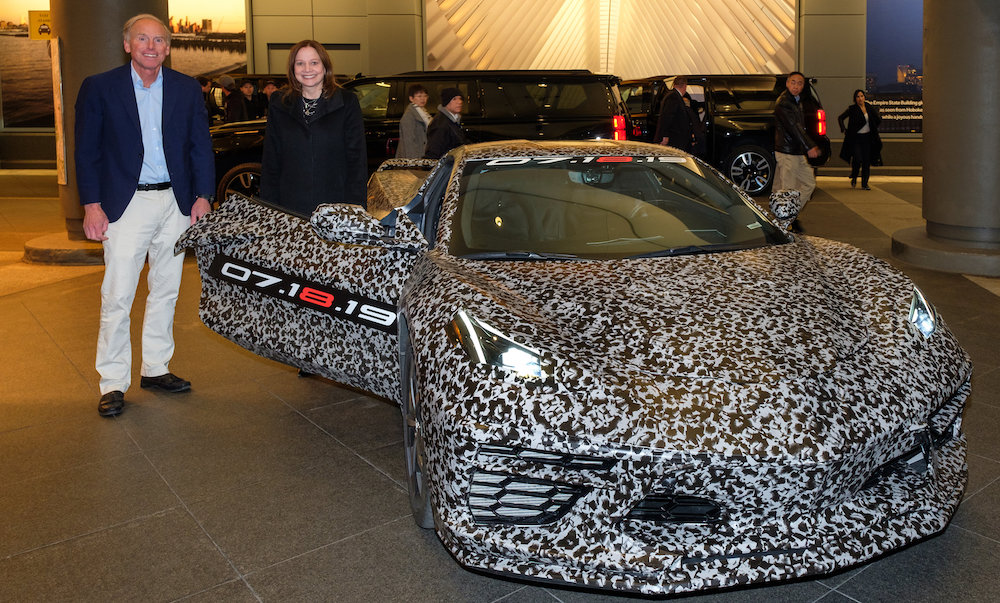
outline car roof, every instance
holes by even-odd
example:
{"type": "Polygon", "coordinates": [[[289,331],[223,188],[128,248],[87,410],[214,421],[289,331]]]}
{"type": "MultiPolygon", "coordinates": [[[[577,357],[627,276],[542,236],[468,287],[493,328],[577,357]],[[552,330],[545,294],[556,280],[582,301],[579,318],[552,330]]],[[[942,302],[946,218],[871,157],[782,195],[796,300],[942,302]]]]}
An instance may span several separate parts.
{"type": "Polygon", "coordinates": [[[584,141],[564,140],[536,141],[521,140],[507,140],[472,144],[451,151],[459,160],[473,160],[513,156],[592,155],[623,156],[655,156],[690,157],[688,154],[670,147],[635,141],[589,140],[584,141]]]}

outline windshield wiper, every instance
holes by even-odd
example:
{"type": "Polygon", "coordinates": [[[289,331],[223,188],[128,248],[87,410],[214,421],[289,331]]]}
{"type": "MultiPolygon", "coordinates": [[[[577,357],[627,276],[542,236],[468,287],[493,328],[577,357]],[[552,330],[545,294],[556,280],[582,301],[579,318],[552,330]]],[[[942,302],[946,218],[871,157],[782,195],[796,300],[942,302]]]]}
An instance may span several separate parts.
{"type": "Polygon", "coordinates": [[[540,252],[530,251],[488,251],[484,252],[472,253],[458,256],[463,259],[478,260],[500,259],[521,260],[555,260],[578,259],[578,256],[573,254],[540,252]]]}
{"type": "Polygon", "coordinates": [[[632,259],[699,254],[739,250],[749,248],[740,244],[726,243],[724,244],[700,245],[693,245],[676,247],[663,249],[645,253],[628,256],[628,259],[632,259]]]}

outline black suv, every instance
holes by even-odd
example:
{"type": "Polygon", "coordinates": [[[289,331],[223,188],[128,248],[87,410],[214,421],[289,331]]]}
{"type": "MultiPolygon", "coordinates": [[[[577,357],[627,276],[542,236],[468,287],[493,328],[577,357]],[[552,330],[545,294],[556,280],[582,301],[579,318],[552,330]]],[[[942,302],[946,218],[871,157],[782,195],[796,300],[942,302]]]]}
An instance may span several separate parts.
{"type": "MultiPolygon", "coordinates": [[[[707,150],[704,158],[751,195],[763,195],[770,191],[775,169],[773,112],[777,98],[785,89],[786,75],[687,75],[687,92],[706,130],[707,150]]],[[[660,107],[667,91],[672,89],[673,76],[657,76],[643,79],[621,82],[620,89],[639,135],[634,137],[651,143],[656,130],[660,107]]],[[[826,118],[814,86],[816,79],[808,79],[802,95],[807,131],[821,149],[820,157],[808,161],[815,166],[824,165],[830,156],[830,142],[826,135],[826,118]]]]}
{"type": "MultiPolygon", "coordinates": [[[[627,110],[618,89],[619,77],[582,70],[488,70],[484,71],[417,71],[382,77],[361,77],[342,84],[358,96],[365,124],[369,170],[373,172],[385,159],[394,157],[398,139],[398,123],[409,101],[406,92],[410,85],[420,83],[429,91],[428,112],[435,113],[440,100],[440,91],[448,86],[458,88],[465,98],[462,126],[471,142],[511,139],[558,140],[610,139],[622,140],[634,134],[627,110]]],[[[261,120],[212,127],[218,182],[217,197],[222,200],[230,190],[251,195],[257,193],[265,122],[261,120]]]]}

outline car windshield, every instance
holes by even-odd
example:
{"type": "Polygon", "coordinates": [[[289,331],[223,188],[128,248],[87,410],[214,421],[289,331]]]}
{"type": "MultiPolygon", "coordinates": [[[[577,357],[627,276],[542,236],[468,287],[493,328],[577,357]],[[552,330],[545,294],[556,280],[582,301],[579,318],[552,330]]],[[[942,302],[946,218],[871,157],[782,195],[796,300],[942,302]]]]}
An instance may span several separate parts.
{"type": "Polygon", "coordinates": [[[472,258],[551,259],[583,258],[606,259],[729,251],[787,242],[787,237],[710,168],[690,158],[675,156],[563,156],[555,157],[513,157],[466,161],[462,175],[457,210],[453,217],[449,250],[453,255],[472,258]]]}

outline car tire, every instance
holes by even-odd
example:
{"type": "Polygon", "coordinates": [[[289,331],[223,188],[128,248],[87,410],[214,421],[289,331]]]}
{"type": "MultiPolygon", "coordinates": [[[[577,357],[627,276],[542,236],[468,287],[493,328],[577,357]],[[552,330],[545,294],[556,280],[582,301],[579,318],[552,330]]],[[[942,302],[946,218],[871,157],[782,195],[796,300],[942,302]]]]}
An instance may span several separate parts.
{"type": "Polygon", "coordinates": [[[239,193],[248,197],[259,197],[260,191],[261,163],[243,163],[237,165],[226,172],[220,180],[216,194],[216,203],[223,203],[231,193],[239,193]]]}
{"type": "Polygon", "coordinates": [[[402,398],[401,408],[405,465],[410,505],[416,524],[422,528],[431,530],[434,526],[434,512],[430,497],[429,476],[426,470],[426,459],[418,381],[417,367],[405,325],[401,321],[400,336],[403,348],[401,356],[402,398]]]}
{"type": "Polygon", "coordinates": [[[757,196],[769,193],[774,179],[776,164],[773,153],[757,145],[744,145],[733,150],[725,161],[724,168],[725,175],[737,185],[751,196],[757,196]]]}

